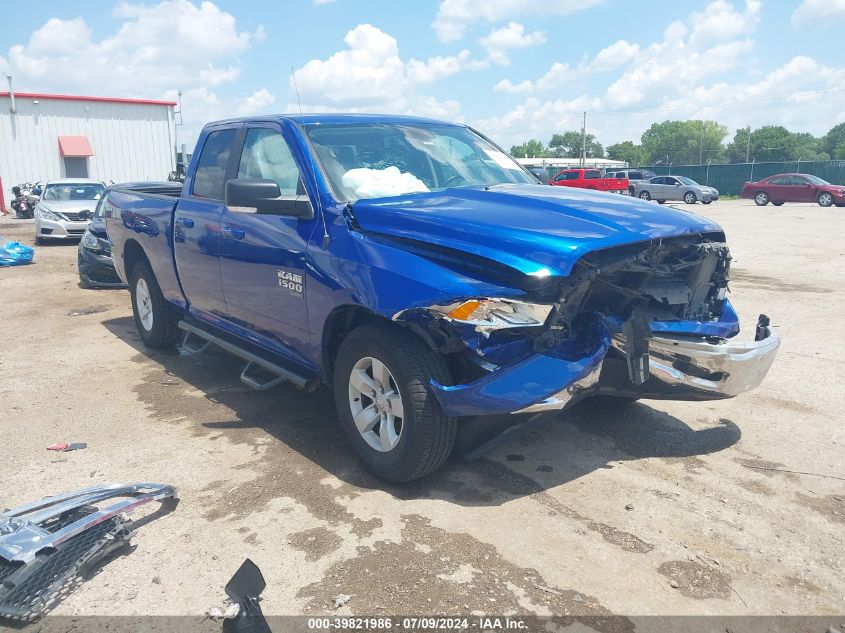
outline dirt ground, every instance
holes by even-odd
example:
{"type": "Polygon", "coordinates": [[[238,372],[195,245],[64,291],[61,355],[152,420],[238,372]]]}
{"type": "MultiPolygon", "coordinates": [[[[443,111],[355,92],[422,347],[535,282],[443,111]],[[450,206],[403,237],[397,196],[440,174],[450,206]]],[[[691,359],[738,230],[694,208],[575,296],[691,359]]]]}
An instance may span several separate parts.
{"type": "MultiPolygon", "coordinates": [[[[174,510],[145,525],[133,540],[135,550],[108,563],[56,608],[55,614],[200,614],[224,599],[222,588],[246,556],[258,563],[268,583],[262,605],[267,614],[666,614],[843,614],[845,608],[845,428],[843,420],[845,265],[841,209],[804,205],[758,208],[746,200],[695,207],[724,225],[734,257],[731,295],[750,338],[759,312],[769,313],[783,343],[769,377],[757,391],[732,400],[706,403],[644,401],[620,412],[585,403],[568,412],[547,417],[477,462],[453,462],[429,479],[402,487],[386,485],[362,471],[342,438],[328,392],[305,394],[286,386],[258,394],[239,383],[240,362],[220,352],[193,359],[143,349],[136,333],[126,290],[82,290],[77,284],[76,245],[37,246],[34,265],[0,270],[0,506],[9,507],[49,494],[105,482],[160,481],[178,486],[180,502],[174,510]],[[55,441],[87,441],[88,449],[59,455],[44,449],[55,441]],[[352,598],[336,611],[331,599],[341,593],[352,598]]],[[[32,244],[32,222],[1,218],[0,235],[32,244]]]]}

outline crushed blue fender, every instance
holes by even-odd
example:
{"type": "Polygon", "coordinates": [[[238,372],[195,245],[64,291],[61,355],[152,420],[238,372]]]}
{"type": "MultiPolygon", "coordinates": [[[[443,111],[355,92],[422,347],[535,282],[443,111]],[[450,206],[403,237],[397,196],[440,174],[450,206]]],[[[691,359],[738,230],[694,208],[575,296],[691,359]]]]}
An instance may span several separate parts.
{"type": "MultiPolygon", "coordinates": [[[[30,247],[21,244],[16,242],[4,242],[0,248],[0,266],[12,266],[28,264],[32,261],[34,254],[34,249],[30,247]]],[[[2,238],[0,238],[0,243],[2,243],[2,238]]]]}

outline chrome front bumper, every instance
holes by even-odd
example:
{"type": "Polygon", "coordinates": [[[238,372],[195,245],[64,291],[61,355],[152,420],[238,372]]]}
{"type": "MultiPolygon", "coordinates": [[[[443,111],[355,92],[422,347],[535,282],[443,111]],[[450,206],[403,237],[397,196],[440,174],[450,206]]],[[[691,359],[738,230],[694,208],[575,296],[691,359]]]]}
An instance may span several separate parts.
{"type": "MultiPolygon", "coordinates": [[[[716,399],[733,397],[754,389],[759,386],[771,367],[780,344],[779,335],[770,327],[765,327],[766,336],[759,341],[737,342],[730,340],[714,343],[702,338],[694,338],[675,335],[653,336],[649,341],[650,368],[651,378],[680,391],[689,390],[705,397],[709,395],[716,399]]],[[[624,342],[614,338],[614,346],[624,350],[624,342]]]]}

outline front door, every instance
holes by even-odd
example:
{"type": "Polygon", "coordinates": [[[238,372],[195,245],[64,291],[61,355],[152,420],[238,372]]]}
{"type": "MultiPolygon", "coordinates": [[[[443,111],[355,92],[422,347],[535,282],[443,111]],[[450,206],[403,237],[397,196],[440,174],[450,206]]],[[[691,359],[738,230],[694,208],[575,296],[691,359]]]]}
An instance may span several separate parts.
{"type": "Polygon", "coordinates": [[[797,175],[789,176],[791,194],[790,199],[796,202],[815,202],[816,187],[808,180],[802,176],[797,175]]]}
{"type": "MultiPolygon", "coordinates": [[[[253,210],[227,208],[223,210],[221,229],[221,263],[223,288],[230,320],[259,338],[259,343],[296,360],[310,364],[306,359],[310,339],[306,295],[308,276],[306,272],[306,248],[316,226],[316,219],[305,220],[279,215],[257,213],[253,210]]],[[[283,195],[305,194],[300,169],[279,126],[271,123],[247,127],[236,173],[238,179],[268,179],[277,182],[283,195]]]]}
{"type": "Polygon", "coordinates": [[[239,125],[212,130],[205,139],[192,181],[191,191],[186,191],[178,204],[174,219],[174,251],[179,279],[191,312],[196,316],[207,320],[216,321],[225,316],[226,309],[221,280],[220,257],[220,224],[224,206],[223,199],[225,183],[232,167],[230,163],[239,125]]]}

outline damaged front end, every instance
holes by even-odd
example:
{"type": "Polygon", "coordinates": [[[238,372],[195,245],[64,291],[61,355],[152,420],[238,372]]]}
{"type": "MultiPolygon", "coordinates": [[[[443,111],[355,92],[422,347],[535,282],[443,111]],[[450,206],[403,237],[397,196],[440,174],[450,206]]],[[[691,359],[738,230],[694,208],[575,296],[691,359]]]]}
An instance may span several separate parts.
{"type": "Polygon", "coordinates": [[[761,314],[754,342],[740,343],[732,340],[740,330],[737,316],[727,297],[731,256],[721,233],[706,233],[654,240],[596,251],[581,258],[568,278],[527,276],[520,282],[524,295],[519,298],[465,298],[421,309],[406,310],[393,317],[421,329],[449,362],[454,385],[431,384],[446,414],[457,417],[563,409],[586,396],[604,395],[685,400],[704,400],[734,397],[759,385],[774,359],[780,340],[761,314]]]}

